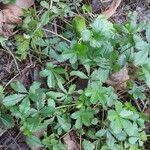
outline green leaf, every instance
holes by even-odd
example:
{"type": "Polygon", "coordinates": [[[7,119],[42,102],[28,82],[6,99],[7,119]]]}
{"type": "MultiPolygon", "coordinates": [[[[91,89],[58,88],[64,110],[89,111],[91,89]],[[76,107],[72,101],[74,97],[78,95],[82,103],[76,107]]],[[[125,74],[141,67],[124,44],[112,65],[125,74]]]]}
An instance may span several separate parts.
{"type": "Polygon", "coordinates": [[[38,148],[43,147],[43,145],[40,140],[40,139],[34,136],[30,136],[32,137],[27,137],[26,140],[27,144],[33,148],[38,148]]]}
{"type": "Polygon", "coordinates": [[[133,37],[135,44],[136,49],[140,50],[149,51],[150,47],[148,43],[143,40],[141,36],[134,35],[133,37]]]}
{"type": "Polygon", "coordinates": [[[50,13],[51,12],[47,11],[43,13],[41,17],[41,23],[42,25],[46,25],[48,23],[50,19],[50,13]]]}
{"type": "Polygon", "coordinates": [[[87,42],[88,41],[89,41],[91,37],[91,34],[90,30],[86,29],[81,32],[81,36],[82,40],[87,42]]]}
{"type": "Polygon", "coordinates": [[[92,112],[85,110],[87,111],[81,112],[81,122],[86,126],[90,126],[92,123],[92,119],[93,121],[94,116],[92,112]]]}
{"type": "Polygon", "coordinates": [[[50,73],[47,79],[47,84],[49,88],[55,87],[56,83],[56,78],[55,80],[54,74],[50,73]]]}
{"type": "Polygon", "coordinates": [[[88,140],[84,140],[82,144],[84,149],[85,150],[94,150],[95,149],[95,145],[89,141],[88,140]]]}
{"type": "Polygon", "coordinates": [[[21,82],[17,81],[16,83],[11,83],[11,86],[13,89],[14,90],[17,92],[22,93],[27,93],[27,91],[23,84],[21,82]]]}
{"type": "Polygon", "coordinates": [[[142,69],[146,79],[146,81],[145,81],[148,86],[150,87],[150,64],[144,64],[142,67],[142,69]]]}
{"type": "Polygon", "coordinates": [[[132,116],[134,113],[132,111],[123,109],[120,113],[119,115],[124,118],[132,116]]]}
{"type": "Polygon", "coordinates": [[[4,128],[8,129],[6,128],[12,128],[15,124],[13,119],[10,115],[6,114],[1,114],[0,117],[0,127],[6,129],[4,128]]]}
{"type": "Polygon", "coordinates": [[[40,4],[41,6],[47,9],[49,9],[49,3],[45,1],[41,1],[40,4]]]}
{"type": "Polygon", "coordinates": [[[59,116],[57,116],[58,122],[65,132],[69,131],[71,127],[71,124],[67,122],[68,121],[63,118],[59,116]]]}
{"type": "Polygon", "coordinates": [[[146,29],[146,38],[149,43],[150,43],[150,22],[148,22],[146,29]]]}
{"type": "Polygon", "coordinates": [[[85,18],[81,16],[76,16],[73,20],[73,26],[75,30],[77,33],[78,34],[85,29],[86,29],[86,25],[85,18]]]}
{"type": "Polygon", "coordinates": [[[113,31],[114,32],[113,24],[109,21],[104,18],[104,16],[100,15],[94,20],[94,21],[91,26],[92,26],[92,28],[95,32],[99,33],[100,32],[101,33],[109,39],[110,38],[114,35],[113,31]]]}
{"type": "Polygon", "coordinates": [[[8,107],[13,106],[19,102],[23,99],[25,98],[26,94],[14,94],[9,96],[8,96],[4,98],[3,103],[6,107],[8,107]]]}
{"type": "Polygon", "coordinates": [[[148,51],[144,50],[142,50],[136,53],[135,52],[134,63],[136,66],[142,65],[148,62],[148,51]]]}
{"type": "Polygon", "coordinates": [[[99,130],[98,133],[97,131],[95,135],[98,137],[101,137],[105,135],[106,134],[106,130],[104,129],[99,130]]]}
{"type": "Polygon", "coordinates": [[[82,79],[88,79],[88,78],[83,72],[79,71],[73,71],[69,74],[72,76],[76,76],[82,79]]]}
{"type": "Polygon", "coordinates": [[[25,116],[29,114],[30,110],[30,102],[28,97],[24,98],[24,99],[19,106],[19,109],[23,116],[25,115],[25,116]]]}
{"type": "Polygon", "coordinates": [[[135,145],[138,140],[138,138],[136,137],[130,137],[129,139],[129,143],[133,145],[134,143],[135,145]]]}

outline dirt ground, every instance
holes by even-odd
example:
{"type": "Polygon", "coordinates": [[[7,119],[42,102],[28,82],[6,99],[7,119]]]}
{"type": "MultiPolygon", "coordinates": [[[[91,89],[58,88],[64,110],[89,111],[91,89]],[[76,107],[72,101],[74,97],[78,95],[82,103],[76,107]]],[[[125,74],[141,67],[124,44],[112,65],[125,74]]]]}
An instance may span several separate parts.
{"type": "MultiPolygon", "coordinates": [[[[24,82],[25,81],[26,86],[32,82],[36,79],[40,68],[34,63],[29,62],[25,62],[23,65],[21,64],[16,65],[14,58],[10,54],[5,52],[0,49],[0,84],[2,84],[6,88],[9,83],[9,82],[16,78],[19,79],[20,79],[24,82]],[[17,67],[19,67],[21,71],[22,69],[23,68],[24,68],[22,73],[19,76],[17,67]]],[[[139,20],[146,20],[150,19],[150,0],[122,0],[122,2],[117,11],[117,12],[112,19],[114,21],[120,23],[125,22],[123,21],[127,20],[127,15],[129,11],[137,11],[139,16],[139,20]]],[[[25,138],[24,137],[19,130],[18,127],[15,127],[11,129],[6,131],[1,135],[0,136],[0,150],[27,150],[30,148],[26,145],[25,140],[25,138]]],[[[147,150],[150,150],[150,142],[148,143],[147,144],[147,150]]],[[[150,125],[148,125],[147,128],[148,128],[147,131],[150,131],[150,125]]],[[[102,7],[103,9],[103,6],[99,6],[102,7]]]]}

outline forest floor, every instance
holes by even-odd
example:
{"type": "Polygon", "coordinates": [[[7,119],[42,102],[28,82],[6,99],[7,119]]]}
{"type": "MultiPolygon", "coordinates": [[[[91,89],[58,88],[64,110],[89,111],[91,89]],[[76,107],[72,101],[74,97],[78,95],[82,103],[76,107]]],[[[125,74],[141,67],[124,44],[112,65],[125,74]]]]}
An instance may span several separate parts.
{"type": "MultiPolygon", "coordinates": [[[[16,67],[15,61],[12,57],[10,53],[6,52],[7,51],[0,50],[0,84],[2,84],[6,89],[10,82],[17,80],[21,81],[27,88],[33,81],[38,80],[38,74],[41,69],[41,65],[38,64],[38,63],[31,60],[24,61],[23,63],[18,63],[18,66],[16,67]],[[18,73],[18,70],[22,71],[18,73]]],[[[145,20],[150,19],[150,0],[123,0],[116,13],[115,13],[111,19],[113,22],[122,23],[126,21],[127,19],[127,15],[129,11],[136,11],[138,12],[139,20],[145,20]]],[[[6,130],[7,131],[0,132],[0,150],[28,150],[29,148],[25,142],[25,138],[21,132],[19,130],[17,126],[14,127],[14,128],[6,130]]],[[[104,6],[100,4],[97,4],[99,5],[101,11],[107,4],[108,3],[104,3],[104,6]]],[[[147,143],[147,150],[149,150],[150,148],[150,143],[147,143]]],[[[147,128],[147,132],[150,132],[150,125],[148,125],[147,128]]],[[[97,5],[93,5],[93,9],[97,9],[97,5]]],[[[11,46],[13,46],[13,41],[9,43],[7,43],[11,46]]]]}

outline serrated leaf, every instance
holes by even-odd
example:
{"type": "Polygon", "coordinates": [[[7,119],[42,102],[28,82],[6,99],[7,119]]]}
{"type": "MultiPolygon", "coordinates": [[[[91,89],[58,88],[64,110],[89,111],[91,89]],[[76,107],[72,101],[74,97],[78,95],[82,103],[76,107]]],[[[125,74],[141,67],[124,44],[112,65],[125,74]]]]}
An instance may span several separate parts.
{"type": "Polygon", "coordinates": [[[150,21],[147,25],[146,30],[146,38],[149,43],[150,43],[150,21]]]}
{"type": "Polygon", "coordinates": [[[85,150],[94,150],[95,149],[95,145],[89,141],[88,140],[84,140],[82,144],[84,149],[85,150]]]}
{"type": "Polygon", "coordinates": [[[4,98],[3,103],[6,107],[8,107],[13,106],[19,102],[23,99],[25,98],[26,94],[14,94],[9,96],[8,96],[4,98]]]}
{"type": "Polygon", "coordinates": [[[86,29],[86,27],[85,18],[81,16],[76,16],[73,20],[73,26],[75,30],[77,33],[78,34],[85,29],[86,29]]]}
{"type": "Polygon", "coordinates": [[[136,137],[130,137],[129,139],[129,143],[133,145],[134,143],[135,145],[138,140],[138,138],[136,137]]]}
{"type": "Polygon", "coordinates": [[[81,34],[82,40],[87,42],[88,41],[89,41],[91,37],[91,33],[90,30],[86,29],[82,31],[81,34]]]}
{"type": "Polygon", "coordinates": [[[68,131],[70,130],[71,126],[71,124],[69,123],[63,118],[59,116],[57,116],[58,122],[63,129],[63,130],[67,132],[68,131]]]}
{"type": "Polygon", "coordinates": [[[32,137],[27,137],[26,140],[27,144],[32,147],[34,148],[38,148],[43,147],[43,145],[39,138],[38,138],[34,136],[30,136],[32,137]]]}
{"type": "Polygon", "coordinates": [[[24,98],[24,99],[19,106],[19,109],[23,116],[24,114],[25,116],[29,113],[30,109],[30,102],[28,97],[24,98]]]}
{"type": "Polygon", "coordinates": [[[69,74],[72,76],[76,76],[82,79],[88,79],[88,78],[83,72],[79,71],[73,71],[69,74]]]}
{"type": "Polygon", "coordinates": [[[95,135],[98,137],[101,137],[105,135],[106,134],[106,130],[104,129],[99,130],[98,133],[97,131],[95,135]]]}
{"type": "Polygon", "coordinates": [[[134,63],[136,66],[142,65],[148,62],[148,51],[144,50],[142,50],[136,53],[135,52],[134,63]]]}
{"type": "Polygon", "coordinates": [[[17,92],[22,93],[27,93],[27,91],[23,84],[18,81],[15,83],[11,83],[11,86],[13,89],[14,90],[17,92]]]}
{"type": "Polygon", "coordinates": [[[12,128],[15,124],[13,119],[12,116],[11,116],[7,114],[1,114],[0,117],[0,127],[5,129],[12,128]]]}
{"type": "Polygon", "coordinates": [[[41,24],[44,25],[45,25],[49,22],[50,18],[50,13],[51,12],[47,11],[46,12],[45,11],[41,17],[41,24]]]}
{"type": "Polygon", "coordinates": [[[133,113],[132,111],[123,109],[120,113],[119,115],[124,118],[129,117],[134,114],[133,113]]]}
{"type": "Polygon", "coordinates": [[[55,87],[56,83],[56,80],[54,74],[50,73],[47,79],[47,84],[49,88],[55,87]]]}
{"type": "Polygon", "coordinates": [[[147,85],[150,87],[150,65],[148,64],[144,64],[142,67],[143,72],[145,76],[147,85]]]}
{"type": "Polygon", "coordinates": [[[41,6],[47,9],[49,9],[49,3],[45,1],[41,1],[40,4],[41,6]]]}

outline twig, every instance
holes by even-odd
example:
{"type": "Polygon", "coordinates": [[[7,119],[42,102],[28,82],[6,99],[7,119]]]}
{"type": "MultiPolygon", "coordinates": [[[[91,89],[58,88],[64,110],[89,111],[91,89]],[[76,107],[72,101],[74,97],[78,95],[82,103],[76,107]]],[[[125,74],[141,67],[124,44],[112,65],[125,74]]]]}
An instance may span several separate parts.
{"type": "Polygon", "coordinates": [[[53,35],[57,36],[70,43],[71,43],[71,41],[64,37],[50,30],[46,29],[43,29],[46,31],[53,34],[53,35]]]}
{"type": "Polygon", "coordinates": [[[11,55],[13,57],[16,67],[19,73],[20,73],[20,70],[16,59],[14,55],[8,48],[6,50],[5,49],[0,49],[1,51],[5,52],[11,55]],[[6,51],[6,50],[8,50],[6,51]]]}

